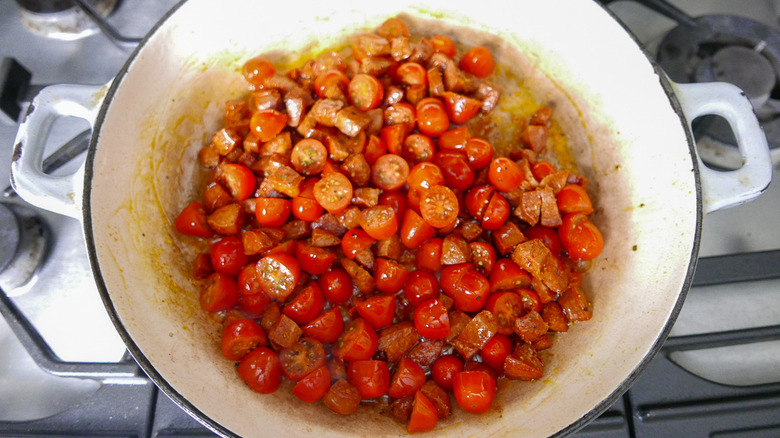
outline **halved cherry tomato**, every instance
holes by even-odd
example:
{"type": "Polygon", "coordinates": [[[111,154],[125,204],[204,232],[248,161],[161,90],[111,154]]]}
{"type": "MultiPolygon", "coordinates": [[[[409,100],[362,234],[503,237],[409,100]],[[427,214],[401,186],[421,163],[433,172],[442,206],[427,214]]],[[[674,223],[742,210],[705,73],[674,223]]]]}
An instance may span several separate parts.
{"type": "Polygon", "coordinates": [[[302,289],[290,300],[282,307],[282,312],[295,322],[300,325],[308,323],[322,313],[324,306],[324,300],[320,289],[317,283],[312,281],[302,289]]]}
{"type": "Polygon", "coordinates": [[[266,256],[259,260],[257,264],[258,279],[264,292],[279,302],[284,302],[293,291],[297,284],[300,277],[300,263],[292,256],[285,253],[274,253],[266,256]]]}
{"type": "Polygon", "coordinates": [[[329,372],[327,366],[321,366],[304,377],[296,383],[292,390],[293,394],[297,396],[301,400],[308,403],[313,403],[319,401],[327,392],[331,384],[331,377],[329,372]]]}
{"type": "Polygon", "coordinates": [[[344,331],[344,322],[341,313],[337,307],[334,307],[317,317],[304,327],[302,327],[303,335],[316,339],[324,343],[332,343],[336,341],[344,331]]]}
{"type": "Polygon", "coordinates": [[[436,299],[432,299],[423,302],[416,307],[414,313],[414,321],[417,332],[422,336],[431,339],[444,339],[449,335],[450,331],[449,316],[446,308],[440,300],[436,299]]]}
{"type": "Polygon", "coordinates": [[[352,199],[353,191],[352,184],[346,176],[338,172],[330,172],[323,175],[321,179],[314,184],[314,196],[318,203],[326,210],[333,213],[338,213],[348,206],[352,199]]]}
{"type": "Polygon", "coordinates": [[[368,139],[365,149],[364,154],[367,162],[372,166],[376,161],[376,160],[387,152],[387,146],[385,142],[381,137],[374,134],[371,134],[368,139]]]}
{"type": "Polygon", "coordinates": [[[281,198],[255,198],[255,215],[258,222],[262,225],[270,227],[277,227],[285,224],[290,215],[292,208],[292,204],[289,199],[281,198]]]}
{"type": "Polygon", "coordinates": [[[503,372],[505,359],[512,351],[513,347],[513,343],[510,337],[506,334],[499,333],[495,335],[487,341],[481,350],[480,355],[482,359],[482,363],[500,373],[503,372]]]}
{"type": "Polygon", "coordinates": [[[175,221],[175,225],[178,231],[184,234],[192,236],[208,238],[213,236],[214,232],[209,227],[207,221],[207,215],[205,207],[200,202],[194,201],[184,208],[175,221]]]}
{"type": "Polygon", "coordinates": [[[438,165],[442,172],[447,186],[461,191],[465,191],[472,187],[475,180],[475,175],[473,170],[469,167],[466,155],[460,152],[448,151],[441,151],[435,154],[433,162],[438,165]]]}
{"type": "Polygon", "coordinates": [[[445,35],[435,35],[429,38],[429,42],[433,48],[435,53],[441,53],[451,58],[455,57],[457,53],[457,49],[453,40],[449,37],[445,35]]]}
{"type": "Polygon", "coordinates": [[[488,176],[491,184],[498,190],[502,192],[509,192],[515,189],[522,183],[524,179],[522,171],[518,164],[506,157],[497,157],[490,163],[488,176]]]}
{"type": "Polygon", "coordinates": [[[301,187],[299,195],[293,198],[291,204],[292,214],[298,219],[304,220],[308,222],[312,222],[319,218],[324,211],[323,207],[317,202],[314,196],[314,186],[318,180],[315,178],[307,178],[301,185],[301,187]]]}
{"type": "Polygon", "coordinates": [[[459,209],[458,199],[450,188],[442,185],[438,185],[424,191],[420,203],[420,212],[423,219],[432,226],[438,228],[442,228],[453,225],[457,220],[459,209]]]}
{"type": "Polygon", "coordinates": [[[344,95],[348,88],[350,80],[345,73],[338,69],[329,69],[317,75],[314,81],[314,90],[318,97],[322,99],[339,97],[339,94],[344,95]]]}
{"type": "Polygon", "coordinates": [[[550,163],[546,161],[538,161],[531,165],[531,171],[535,179],[539,181],[543,180],[547,176],[552,174],[556,172],[555,167],[550,163]]]}
{"type": "Polygon", "coordinates": [[[376,77],[366,74],[361,73],[354,76],[351,80],[348,87],[348,93],[350,100],[354,106],[363,111],[367,111],[378,107],[384,96],[384,89],[381,83],[376,77]]]}
{"type": "Polygon", "coordinates": [[[405,184],[410,171],[409,166],[406,160],[400,156],[395,154],[387,154],[378,158],[372,169],[372,175],[371,179],[374,184],[381,189],[386,190],[397,190],[405,184]]]}
{"type": "Polygon", "coordinates": [[[376,333],[364,319],[360,318],[356,318],[348,323],[344,331],[335,344],[332,351],[333,355],[347,362],[362,360],[369,360],[375,352],[378,346],[378,338],[376,333]]]}
{"type": "Polygon", "coordinates": [[[476,137],[472,137],[467,140],[465,148],[469,167],[473,170],[478,170],[488,166],[493,158],[493,147],[487,140],[476,137]]]}
{"type": "Polygon", "coordinates": [[[394,295],[375,295],[363,300],[359,301],[355,303],[355,308],[358,314],[370,325],[375,329],[380,329],[390,325],[394,319],[396,304],[394,295]]]}
{"type": "Polygon", "coordinates": [[[236,361],[240,360],[251,351],[258,347],[267,345],[267,337],[261,326],[253,320],[244,318],[232,321],[223,330],[221,343],[223,355],[228,359],[236,361]]]}
{"type": "Polygon", "coordinates": [[[437,144],[440,149],[445,150],[464,150],[468,141],[471,136],[468,126],[460,126],[443,133],[438,139],[437,144]]]}
{"type": "Polygon", "coordinates": [[[331,303],[336,304],[344,303],[350,299],[353,293],[353,284],[352,279],[346,271],[340,267],[336,267],[318,276],[318,283],[325,299],[331,303]]]}
{"type": "Polygon", "coordinates": [[[372,238],[376,240],[382,240],[388,238],[397,233],[399,222],[395,212],[392,207],[384,205],[378,205],[366,209],[362,211],[360,221],[361,228],[372,238]]]}
{"type": "MultiPolygon", "coordinates": [[[[409,132],[409,128],[403,123],[398,123],[384,126],[380,131],[380,138],[388,153],[397,155],[402,153],[404,141],[409,132]]],[[[381,154],[377,159],[381,158],[381,154]]]]}
{"type": "Polygon", "coordinates": [[[279,359],[281,363],[284,376],[293,381],[298,381],[315,370],[325,365],[326,358],[325,354],[325,350],[321,342],[313,338],[302,337],[290,348],[282,348],[279,353],[279,359]]]}
{"type": "Polygon", "coordinates": [[[402,194],[396,191],[384,191],[379,197],[379,205],[388,205],[392,207],[395,211],[398,218],[403,218],[408,207],[407,197],[402,194]]]}
{"type": "Polygon", "coordinates": [[[313,246],[306,240],[295,241],[295,257],[298,261],[303,271],[313,275],[320,275],[327,271],[333,264],[337,257],[337,253],[330,248],[313,246]]]}
{"type": "Polygon", "coordinates": [[[478,272],[487,277],[489,276],[492,271],[496,258],[495,250],[493,246],[486,242],[477,241],[468,243],[471,251],[472,259],[472,264],[478,272]]]}
{"type": "Polygon", "coordinates": [[[228,236],[215,243],[212,247],[210,253],[211,265],[216,272],[235,277],[243,268],[247,263],[247,257],[244,252],[242,241],[238,238],[234,236],[228,236]]]}
{"type": "Polygon", "coordinates": [[[218,312],[233,308],[238,302],[238,285],[235,280],[231,276],[215,272],[207,277],[200,294],[200,305],[201,309],[211,312],[218,312]]]}
{"type": "Polygon", "coordinates": [[[554,255],[559,256],[562,249],[561,241],[557,231],[554,229],[537,224],[523,230],[523,234],[528,240],[539,239],[546,245],[554,255]]]}
{"type": "Polygon", "coordinates": [[[410,209],[405,212],[401,225],[400,234],[400,239],[402,243],[406,248],[413,249],[418,247],[435,235],[436,229],[421,217],[418,213],[410,209]]]}
{"type": "Polygon", "coordinates": [[[523,297],[514,291],[505,291],[491,294],[484,308],[491,312],[496,318],[498,325],[498,333],[510,335],[514,332],[514,320],[522,316],[527,312],[523,297]]]}
{"type": "Polygon", "coordinates": [[[427,271],[421,270],[415,270],[409,274],[403,289],[404,295],[412,306],[417,306],[423,302],[435,298],[439,295],[439,283],[435,275],[427,271]]]}
{"type": "Polygon", "coordinates": [[[439,357],[432,366],[431,371],[431,376],[435,382],[448,391],[452,391],[453,385],[453,379],[455,375],[464,370],[464,362],[459,356],[452,354],[447,354],[439,357]]]}
{"type": "Polygon", "coordinates": [[[396,82],[407,85],[423,85],[427,86],[427,70],[420,64],[416,62],[405,62],[400,64],[396,70],[394,78],[396,82]]]}
{"type": "Polygon", "coordinates": [[[471,216],[480,221],[482,221],[484,213],[490,201],[495,193],[495,188],[490,185],[482,185],[473,188],[467,192],[464,200],[466,209],[471,216]]]}
{"type": "Polygon", "coordinates": [[[444,268],[441,274],[440,285],[445,294],[452,298],[456,309],[466,312],[474,312],[482,309],[491,291],[489,281],[481,274],[469,263],[455,265],[450,265],[444,268]]]}
{"type": "Polygon", "coordinates": [[[349,363],[347,370],[347,381],[357,389],[363,399],[375,398],[385,395],[389,386],[390,379],[390,375],[387,362],[380,360],[354,360],[349,363]]]}
{"type": "Polygon", "coordinates": [[[532,289],[525,288],[521,288],[513,291],[518,294],[522,298],[524,309],[525,307],[526,312],[534,311],[537,312],[541,312],[543,305],[540,298],[538,293],[532,289]]]}
{"type": "Polygon", "coordinates": [[[405,138],[402,150],[402,156],[410,163],[428,162],[432,159],[435,153],[435,146],[433,140],[428,135],[420,134],[411,134],[405,138]]]}
{"type": "Polygon", "coordinates": [[[241,201],[247,199],[254,193],[256,186],[256,179],[254,173],[247,167],[243,165],[234,163],[226,163],[220,165],[219,170],[221,180],[235,201],[241,201]]]}
{"type": "Polygon", "coordinates": [[[311,138],[306,138],[297,142],[293,148],[290,157],[291,165],[300,173],[306,175],[311,175],[319,173],[324,169],[328,154],[326,147],[319,140],[311,138]]]}
{"type": "Polygon", "coordinates": [[[573,213],[581,213],[587,215],[593,212],[593,208],[592,203],[588,194],[583,187],[577,184],[567,184],[560,190],[556,196],[557,204],[559,210],[562,215],[573,213]]]}
{"type": "MultiPolygon", "coordinates": [[[[273,300],[264,293],[262,292],[249,295],[240,294],[238,300],[237,309],[244,313],[249,317],[255,318],[260,317],[263,313],[273,301],[273,300]]],[[[254,270],[254,265],[247,266],[254,270]]]]}
{"type": "Polygon", "coordinates": [[[269,141],[282,131],[286,125],[288,118],[287,114],[271,109],[263,109],[255,112],[250,120],[250,126],[251,130],[257,137],[260,141],[265,142],[269,141]]]}
{"type": "Polygon", "coordinates": [[[415,394],[411,412],[407,426],[407,430],[410,432],[417,432],[431,430],[435,427],[438,421],[438,413],[434,404],[419,389],[415,394]]]}
{"type": "Polygon", "coordinates": [[[445,91],[441,95],[446,110],[450,120],[454,123],[459,124],[465,124],[470,120],[478,113],[482,106],[482,101],[456,93],[449,91],[445,91]]]}
{"type": "Polygon", "coordinates": [[[375,239],[368,235],[368,233],[361,228],[357,228],[348,231],[341,239],[341,247],[343,252],[346,257],[352,260],[360,252],[371,247],[376,241],[375,239]]]}
{"type": "Polygon", "coordinates": [[[257,56],[248,60],[243,64],[242,73],[246,80],[256,88],[261,88],[266,80],[275,74],[275,69],[270,60],[262,56],[257,56]]]}
{"type": "Polygon", "coordinates": [[[442,269],[441,257],[443,240],[435,237],[425,242],[417,249],[415,260],[415,266],[419,269],[423,269],[432,272],[437,272],[442,269]]]}
{"type": "Polygon", "coordinates": [[[436,185],[441,185],[445,183],[445,179],[441,170],[437,165],[429,162],[421,162],[412,167],[407,178],[407,182],[410,188],[419,190],[431,188],[436,185]]]}
{"type": "Polygon", "coordinates": [[[510,206],[507,200],[499,193],[494,193],[484,211],[481,224],[481,227],[485,230],[491,231],[496,230],[502,226],[510,216],[510,206]]]}
{"type": "Polygon", "coordinates": [[[376,267],[374,272],[374,276],[377,290],[384,293],[394,294],[402,289],[410,272],[399,263],[393,260],[382,258],[376,258],[376,267]]]}
{"type": "Polygon", "coordinates": [[[237,367],[237,371],[251,389],[256,392],[265,394],[275,392],[281,384],[282,370],[281,364],[277,355],[274,351],[267,347],[258,347],[245,356],[240,362],[237,367]]]}
{"type": "Polygon", "coordinates": [[[461,408],[468,412],[475,413],[481,413],[486,411],[491,407],[494,397],[496,389],[496,381],[488,374],[481,371],[464,371],[455,375],[453,379],[453,392],[456,401],[461,408]]]}
{"type": "Polygon", "coordinates": [[[417,126],[420,132],[431,137],[438,137],[445,133],[449,129],[450,121],[444,105],[440,99],[433,97],[427,97],[422,99],[416,104],[417,126]]]}
{"type": "Polygon", "coordinates": [[[590,260],[597,257],[603,251],[604,241],[602,235],[599,229],[589,220],[587,216],[581,213],[572,213],[563,217],[562,224],[558,229],[558,233],[563,247],[568,253],[570,258],[574,260],[590,260]]]}
{"type": "Polygon", "coordinates": [[[387,393],[391,397],[398,399],[404,397],[413,395],[425,384],[426,380],[425,372],[422,367],[412,360],[406,357],[402,357],[398,362],[390,382],[387,393]]]}
{"type": "Polygon", "coordinates": [[[519,288],[528,287],[531,283],[531,278],[528,273],[508,257],[497,260],[489,277],[491,292],[511,290],[519,288]]]}
{"type": "Polygon", "coordinates": [[[483,78],[487,77],[493,72],[494,66],[494,61],[493,56],[489,49],[483,46],[475,46],[468,50],[461,59],[459,65],[461,69],[478,77],[483,78]]]}

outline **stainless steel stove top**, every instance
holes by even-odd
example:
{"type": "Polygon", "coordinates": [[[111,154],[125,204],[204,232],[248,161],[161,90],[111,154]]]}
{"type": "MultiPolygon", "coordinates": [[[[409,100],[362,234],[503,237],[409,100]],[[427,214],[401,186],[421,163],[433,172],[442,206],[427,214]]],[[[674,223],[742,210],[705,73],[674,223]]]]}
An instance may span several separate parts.
{"type": "MultiPolygon", "coordinates": [[[[20,434],[86,434],[131,430],[132,434],[156,436],[183,430],[193,434],[208,433],[157,391],[125,354],[125,349],[106,314],[92,278],[79,221],[38,210],[12,196],[1,201],[23,218],[37,218],[25,224],[49,234],[46,261],[27,284],[19,286],[16,277],[0,273],[0,285],[14,311],[0,319],[0,436],[20,434]],[[29,321],[41,337],[29,336],[18,316],[29,321]]],[[[780,342],[776,333],[762,328],[780,325],[780,281],[776,271],[767,275],[765,264],[779,263],[780,155],[774,149],[775,179],[765,194],[749,204],[710,214],[705,218],[697,276],[665,350],[621,401],[581,434],[585,436],[674,436],[678,420],[701,408],[706,415],[724,407],[712,401],[757,397],[753,411],[733,410],[743,420],[759,414],[780,417],[780,402],[766,393],[780,394],[780,342]],[[745,263],[747,273],[754,269],[771,279],[733,282],[735,263],[745,263]],[[742,340],[736,343],[725,331],[738,330],[742,340]],[[699,334],[707,334],[711,337],[699,341],[699,334]],[[685,405],[688,411],[671,410],[685,405]],[[716,284],[706,285],[713,276],[716,284]]],[[[14,58],[32,73],[32,86],[58,83],[103,84],[111,79],[132,52],[132,45],[115,41],[98,32],[70,40],[51,39],[32,32],[24,25],[16,2],[0,2],[0,56],[14,58]]],[[[678,24],[634,1],[620,0],[607,5],[632,31],[653,56],[666,34],[678,24]]],[[[124,37],[141,37],[178,1],[170,0],[126,0],[119,2],[107,21],[124,37]]],[[[749,2],[676,0],[671,2],[692,17],[708,14],[733,14],[748,17],[779,29],[780,0],[753,0],[749,2]]],[[[0,181],[8,181],[12,147],[17,128],[16,121],[0,115],[0,163],[0,181]]],[[[48,142],[51,153],[88,127],[81,122],[65,118],[57,122],[48,142]]],[[[71,172],[76,164],[70,162],[57,172],[71,172]]]]}

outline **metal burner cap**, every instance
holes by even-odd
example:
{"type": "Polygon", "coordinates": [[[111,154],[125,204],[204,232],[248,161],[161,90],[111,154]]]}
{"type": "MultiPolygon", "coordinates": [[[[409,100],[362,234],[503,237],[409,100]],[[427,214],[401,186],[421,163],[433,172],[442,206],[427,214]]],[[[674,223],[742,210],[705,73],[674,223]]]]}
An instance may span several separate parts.
{"type": "Polygon", "coordinates": [[[775,73],[770,62],[765,57],[755,50],[739,46],[728,46],[716,52],[711,58],[704,61],[698,66],[695,76],[697,82],[723,81],[735,84],[743,90],[756,109],[766,103],[775,84],[775,73]]]}
{"type": "Polygon", "coordinates": [[[10,263],[14,260],[18,250],[21,238],[20,226],[15,214],[5,204],[0,204],[0,272],[6,269],[10,263]]]}

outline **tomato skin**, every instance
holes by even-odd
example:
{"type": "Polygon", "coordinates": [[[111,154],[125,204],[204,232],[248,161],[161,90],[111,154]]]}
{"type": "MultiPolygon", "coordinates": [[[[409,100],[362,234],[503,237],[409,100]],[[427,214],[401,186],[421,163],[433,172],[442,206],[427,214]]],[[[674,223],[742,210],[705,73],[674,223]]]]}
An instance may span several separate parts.
{"type": "Polygon", "coordinates": [[[486,411],[491,407],[494,397],[496,389],[496,381],[488,374],[481,371],[464,371],[455,375],[453,379],[453,391],[456,401],[461,408],[468,412],[475,413],[481,413],[486,411]]]}
{"type": "Polygon", "coordinates": [[[395,211],[392,207],[384,205],[377,205],[363,210],[361,214],[360,225],[367,234],[372,238],[376,240],[381,240],[386,239],[392,236],[397,232],[399,223],[395,211]]]}
{"type": "Polygon", "coordinates": [[[482,309],[490,292],[490,284],[486,278],[481,274],[469,263],[447,266],[441,271],[440,285],[444,293],[453,299],[455,308],[465,312],[474,312],[482,309]]]}
{"type": "Polygon", "coordinates": [[[223,238],[214,244],[210,251],[210,258],[213,269],[217,272],[234,277],[238,275],[247,263],[247,257],[244,251],[243,242],[237,237],[233,236],[229,236],[223,238]]]}
{"type": "Polygon", "coordinates": [[[230,309],[234,307],[238,302],[239,295],[237,282],[231,276],[215,272],[208,276],[200,295],[200,304],[202,309],[211,312],[216,312],[230,309]]]}
{"type": "Polygon", "coordinates": [[[556,197],[558,208],[561,214],[580,213],[587,215],[593,212],[593,208],[592,203],[588,194],[583,187],[577,184],[566,184],[559,192],[556,197]]]}
{"type": "Polygon", "coordinates": [[[304,240],[295,241],[295,258],[297,259],[302,270],[313,275],[319,275],[327,271],[333,264],[337,257],[337,253],[329,248],[312,246],[310,243],[304,240]]]}
{"type": "Polygon", "coordinates": [[[423,269],[432,272],[437,272],[441,270],[442,266],[441,260],[442,250],[442,239],[435,237],[423,243],[417,250],[415,261],[415,266],[419,269],[423,269]]]}
{"type": "Polygon", "coordinates": [[[282,307],[282,312],[299,325],[307,324],[308,323],[322,313],[324,306],[324,300],[320,289],[316,282],[310,282],[302,289],[290,300],[282,307]]]}
{"type": "Polygon", "coordinates": [[[384,93],[384,89],[381,83],[376,77],[366,74],[361,73],[354,76],[351,80],[348,87],[348,94],[351,102],[358,108],[363,111],[367,111],[378,107],[381,103],[384,93]]]}
{"type": "Polygon", "coordinates": [[[434,228],[443,228],[453,225],[457,220],[459,209],[459,202],[454,192],[449,188],[442,185],[438,185],[424,191],[420,203],[420,212],[423,219],[434,228]]]}
{"type": "Polygon", "coordinates": [[[438,421],[438,414],[436,409],[432,402],[422,392],[418,390],[415,394],[409,421],[407,425],[407,430],[410,432],[417,432],[431,430],[435,427],[438,421]]]}
{"type": "Polygon", "coordinates": [[[237,366],[237,370],[239,374],[253,391],[264,394],[276,392],[281,383],[281,363],[276,353],[268,347],[258,347],[245,356],[237,366]]]}
{"type": "Polygon", "coordinates": [[[267,109],[265,110],[260,110],[255,112],[250,120],[250,127],[253,133],[257,136],[260,141],[265,142],[269,141],[282,131],[287,123],[288,116],[284,113],[271,109],[267,109]]]}
{"type": "Polygon", "coordinates": [[[485,343],[479,355],[482,357],[482,363],[488,366],[499,373],[503,372],[505,357],[512,353],[513,345],[511,338],[505,334],[498,333],[485,343]]]}
{"type": "Polygon", "coordinates": [[[308,403],[313,403],[319,401],[327,392],[330,387],[331,379],[327,366],[321,366],[304,377],[296,383],[292,390],[293,394],[297,396],[301,400],[308,403]]]}
{"type": "Polygon", "coordinates": [[[468,164],[471,169],[475,171],[488,166],[493,158],[493,147],[489,142],[481,138],[475,137],[471,137],[466,143],[465,149],[468,161],[468,164]]]}
{"type": "Polygon", "coordinates": [[[275,253],[263,257],[257,264],[258,279],[264,292],[279,302],[284,302],[293,291],[300,278],[300,263],[292,256],[285,253],[275,253]]]}
{"type": "Polygon", "coordinates": [[[342,237],[341,246],[344,255],[351,260],[360,252],[371,247],[376,241],[362,229],[354,229],[349,231],[342,237]]]}
{"type": "Polygon", "coordinates": [[[290,157],[291,163],[295,170],[305,175],[313,175],[319,173],[324,169],[328,154],[326,147],[319,140],[311,138],[306,138],[297,142],[293,148],[290,157]]]}
{"type": "Polygon", "coordinates": [[[334,68],[323,71],[317,75],[314,81],[314,90],[318,97],[322,99],[338,97],[338,94],[347,91],[349,84],[349,79],[343,71],[334,68]]]}
{"type": "Polygon", "coordinates": [[[497,157],[491,161],[488,175],[490,183],[498,190],[502,192],[509,192],[515,189],[522,183],[524,179],[522,171],[518,164],[506,157],[497,157]]]}
{"type": "Polygon", "coordinates": [[[412,167],[407,178],[407,182],[410,188],[419,190],[423,189],[427,189],[437,185],[441,185],[445,183],[445,179],[441,170],[437,165],[429,162],[421,162],[412,167]]]}
{"type": "Polygon", "coordinates": [[[357,388],[362,398],[366,399],[380,397],[386,394],[390,383],[390,373],[386,362],[381,360],[356,360],[350,362],[347,369],[347,381],[357,388]]]}
{"type": "Polygon", "coordinates": [[[255,215],[258,222],[263,226],[276,227],[284,225],[289,217],[292,210],[292,204],[290,200],[282,198],[256,198],[255,203],[255,215]]]}
{"type": "Polygon", "coordinates": [[[377,290],[383,293],[394,294],[400,291],[403,287],[410,272],[396,261],[383,258],[377,258],[374,276],[377,290]]]}
{"type": "Polygon", "coordinates": [[[485,46],[475,46],[468,50],[463,56],[460,61],[460,65],[461,69],[480,78],[484,78],[488,76],[493,72],[494,66],[494,60],[491,52],[485,46]]]}
{"type": "Polygon", "coordinates": [[[393,321],[395,315],[396,303],[394,295],[375,295],[364,300],[355,303],[355,308],[359,315],[370,325],[375,329],[380,329],[390,325],[393,321]]]}
{"type": "Polygon", "coordinates": [[[498,333],[506,335],[511,335],[514,331],[514,323],[515,319],[523,316],[526,312],[526,307],[522,296],[513,291],[506,291],[491,294],[484,308],[491,312],[496,318],[498,325],[498,333]]]}
{"type": "Polygon", "coordinates": [[[457,150],[464,151],[467,143],[471,136],[470,129],[466,126],[460,126],[443,133],[438,139],[437,144],[440,149],[445,150],[457,150]]]}
{"type": "Polygon", "coordinates": [[[434,163],[439,166],[443,174],[447,187],[462,191],[468,190],[473,184],[476,178],[474,172],[468,165],[467,157],[463,154],[459,152],[441,151],[434,156],[434,163]]]}
{"type": "Polygon", "coordinates": [[[464,361],[459,357],[452,354],[440,356],[434,363],[431,370],[431,376],[437,384],[438,384],[447,391],[452,391],[453,385],[453,380],[455,375],[463,371],[464,367],[464,361]]]}
{"type": "Polygon", "coordinates": [[[220,178],[235,201],[241,201],[247,199],[254,193],[256,186],[256,179],[254,174],[251,169],[243,165],[234,163],[227,163],[220,165],[219,170],[221,174],[220,178]]]}
{"type": "Polygon", "coordinates": [[[316,339],[324,343],[332,343],[336,341],[344,331],[344,323],[342,315],[338,308],[334,307],[318,316],[302,328],[303,335],[309,337],[316,339]]]}
{"type": "Polygon", "coordinates": [[[448,130],[450,125],[450,121],[443,103],[438,98],[432,97],[427,97],[420,100],[416,105],[417,125],[420,132],[431,137],[438,137],[448,130]]]}
{"type": "Polygon", "coordinates": [[[291,209],[292,213],[295,218],[309,222],[313,222],[323,214],[324,210],[320,204],[314,198],[306,198],[298,196],[292,199],[291,204],[291,209]]]}
{"type": "Polygon", "coordinates": [[[562,244],[558,232],[554,229],[537,224],[522,231],[524,235],[528,240],[536,239],[540,239],[554,255],[558,256],[561,254],[562,244]]]}
{"type": "Polygon", "coordinates": [[[265,80],[269,78],[275,74],[275,69],[270,60],[262,56],[256,56],[246,61],[242,67],[242,73],[245,79],[256,88],[262,87],[265,80]]]}
{"type": "Polygon", "coordinates": [[[240,360],[251,351],[258,347],[267,345],[267,338],[265,333],[260,325],[252,319],[238,319],[228,324],[223,330],[221,343],[223,355],[228,359],[236,361],[240,360]]]}
{"type": "Polygon", "coordinates": [[[413,318],[417,332],[422,336],[431,339],[444,339],[450,334],[449,316],[446,308],[440,300],[436,299],[431,299],[418,305],[415,309],[413,318]]]}
{"type": "Polygon", "coordinates": [[[449,37],[445,35],[435,35],[429,38],[429,42],[432,46],[435,53],[441,53],[451,58],[455,57],[457,53],[457,49],[453,40],[449,37]]]}
{"type": "Polygon", "coordinates": [[[352,279],[348,273],[342,267],[335,267],[320,275],[317,281],[326,300],[333,304],[339,304],[347,302],[351,297],[353,293],[353,284],[352,279]]]}
{"type": "Polygon", "coordinates": [[[527,287],[531,284],[531,276],[513,261],[508,257],[497,260],[489,277],[491,292],[504,291],[527,287]]]}
{"type": "Polygon", "coordinates": [[[541,312],[543,305],[539,296],[537,292],[532,289],[521,288],[514,291],[522,298],[523,306],[526,312],[534,311],[538,313],[541,312]]]}
{"type": "Polygon", "coordinates": [[[490,185],[482,185],[470,189],[466,194],[464,201],[467,212],[473,217],[479,221],[482,221],[486,209],[496,191],[494,187],[490,185]]]}
{"type": "Polygon", "coordinates": [[[350,204],[353,194],[353,188],[351,183],[346,176],[338,172],[332,172],[324,174],[321,179],[314,184],[314,196],[318,203],[326,210],[332,213],[337,213],[341,211],[350,204]]]}
{"type": "Polygon", "coordinates": [[[405,184],[410,171],[409,165],[405,159],[399,155],[395,154],[387,154],[378,158],[373,167],[371,181],[378,187],[384,190],[390,191],[399,189],[405,184]]]}
{"type": "Polygon", "coordinates": [[[403,289],[404,295],[411,305],[415,307],[424,302],[439,296],[439,283],[435,275],[425,270],[415,270],[409,274],[403,289]]]}
{"type": "Polygon", "coordinates": [[[552,174],[556,172],[555,167],[550,163],[546,161],[538,161],[531,165],[531,171],[537,181],[541,181],[547,176],[552,174]]]}
{"type": "Polygon", "coordinates": [[[187,235],[206,238],[212,237],[214,233],[209,227],[207,223],[207,215],[205,207],[200,202],[194,201],[184,208],[175,221],[175,225],[178,231],[187,235]]]}
{"type": "Polygon", "coordinates": [[[413,395],[425,384],[426,380],[425,373],[421,366],[407,357],[402,357],[398,362],[394,373],[391,379],[387,392],[388,396],[398,399],[404,397],[413,395]]]}
{"type": "Polygon", "coordinates": [[[418,213],[410,209],[405,212],[401,225],[400,236],[402,244],[409,249],[413,249],[418,247],[435,235],[436,229],[423,219],[418,213]]]}
{"type": "Polygon", "coordinates": [[[460,124],[465,124],[470,120],[478,113],[482,106],[482,101],[456,93],[449,91],[444,91],[440,96],[445,100],[443,100],[445,108],[450,119],[453,123],[460,124]]]}
{"type": "Polygon", "coordinates": [[[603,249],[604,243],[601,233],[597,227],[589,220],[587,216],[581,213],[572,213],[563,217],[562,224],[558,229],[558,233],[563,247],[568,253],[570,258],[574,260],[590,260],[598,257],[603,249]]]}
{"type": "Polygon", "coordinates": [[[481,225],[484,230],[492,231],[500,228],[506,221],[509,217],[511,208],[507,200],[499,193],[494,193],[485,209],[482,220],[481,225]]]}
{"type": "Polygon", "coordinates": [[[332,352],[334,356],[338,357],[347,362],[371,359],[378,346],[378,338],[376,332],[369,325],[366,321],[361,318],[356,318],[348,323],[344,331],[333,347],[332,352]]]}
{"type": "Polygon", "coordinates": [[[264,293],[260,292],[252,295],[240,295],[238,300],[237,309],[245,314],[249,317],[256,318],[260,317],[273,300],[264,293]]]}
{"type": "Polygon", "coordinates": [[[488,278],[495,264],[496,256],[494,246],[486,242],[476,241],[468,243],[471,250],[472,256],[472,263],[476,270],[488,278]]]}

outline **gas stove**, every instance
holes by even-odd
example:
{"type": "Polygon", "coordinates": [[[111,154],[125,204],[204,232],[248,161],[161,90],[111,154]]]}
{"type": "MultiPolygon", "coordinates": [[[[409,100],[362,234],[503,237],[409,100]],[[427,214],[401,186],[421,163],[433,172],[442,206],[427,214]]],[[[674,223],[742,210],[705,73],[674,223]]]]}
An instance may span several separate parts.
{"type": "MultiPolygon", "coordinates": [[[[0,436],[116,436],[202,436],[212,434],[155,388],[131,358],[105,312],[90,271],[80,222],[29,206],[8,188],[0,197],[0,275],[0,436]]],[[[737,436],[780,436],[780,230],[776,224],[780,206],[780,183],[776,181],[754,202],[705,216],[699,261],[693,285],[668,341],[629,391],[608,410],[576,435],[586,437],[737,436]]],[[[46,83],[105,84],[117,73],[140,39],[178,0],[79,0],[80,8],[67,1],[18,0],[0,3],[0,82],[5,86],[0,101],[0,163],[0,181],[7,181],[17,124],[32,96],[46,83]],[[53,5],[55,10],[41,9],[43,4],[53,5]]],[[[768,136],[776,177],[780,171],[780,24],[780,1],[674,0],[671,4],[656,0],[603,1],[631,31],[649,54],[677,82],[724,80],[734,82],[746,91],[768,136]]],[[[68,173],[74,171],[90,136],[85,122],[67,118],[56,121],[47,143],[46,171],[68,173]]],[[[739,166],[729,132],[717,118],[702,118],[693,124],[698,147],[708,167],[727,169],[739,166]]]]}

